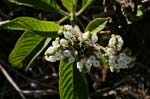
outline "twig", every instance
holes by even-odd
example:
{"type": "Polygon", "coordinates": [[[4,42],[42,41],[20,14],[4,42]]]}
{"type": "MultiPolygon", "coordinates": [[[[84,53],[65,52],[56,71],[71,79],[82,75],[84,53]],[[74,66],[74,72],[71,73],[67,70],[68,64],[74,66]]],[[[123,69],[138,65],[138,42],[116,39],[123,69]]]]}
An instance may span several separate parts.
{"type": "Polygon", "coordinates": [[[21,92],[21,90],[13,80],[7,72],[0,63],[0,69],[2,73],[3,73],[6,78],[15,89],[19,94],[22,98],[23,99],[27,99],[25,97],[21,92]]]}
{"type": "Polygon", "coordinates": [[[7,19],[11,18],[8,16],[7,16],[0,8],[0,15],[7,19]]]}
{"type": "Polygon", "coordinates": [[[48,90],[22,90],[22,93],[26,95],[47,95],[45,94],[56,95],[54,94],[58,95],[60,93],[58,91],[50,89],[46,89],[48,90]]]}
{"type": "MultiPolygon", "coordinates": [[[[22,74],[13,68],[11,67],[13,66],[11,66],[3,61],[3,60],[0,59],[0,64],[2,64],[2,65],[7,67],[14,72],[19,76],[30,82],[36,83],[37,84],[41,86],[48,87],[48,88],[57,89],[55,87],[49,86],[52,84],[46,84],[33,79],[22,74]]],[[[53,77],[52,75],[51,77],[53,77]]]]}
{"type": "MultiPolygon", "coordinates": [[[[43,90],[23,90],[19,89],[19,93],[20,93],[24,95],[43,95],[47,94],[52,95],[58,94],[60,93],[56,90],[49,89],[43,90]]],[[[3,68],[2,65],[7,67],[8,67],[18,75],[31,82],[33,82],[46,87],[50,87],[48,85],[37,81],[27,77],[23,75],[17,71],[13,69],[10,65],[5,63],[6,62],[2,62],[4,61],[0,59],[0,64],[2,64],[1,67],[3,68]]]]}
{"type": "Polygon", "coordinates": [[[98,93],[102,93],[110,90],[115,88],[123,83],[132,76],[129,75],[117,83],[115,84],[111,87],[107,87],[102,89],[99,89],[95,92],[98,93]]]}

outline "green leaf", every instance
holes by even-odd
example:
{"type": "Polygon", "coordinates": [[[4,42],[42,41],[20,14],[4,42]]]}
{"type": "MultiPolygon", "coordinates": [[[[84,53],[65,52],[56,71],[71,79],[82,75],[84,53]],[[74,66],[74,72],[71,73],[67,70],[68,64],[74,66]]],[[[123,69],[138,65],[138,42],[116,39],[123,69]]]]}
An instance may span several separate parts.
{"type": "Polygon", "coordinates": [[[90,5],[94,0],[82,0],[82,7],[86,7],[90,5]]]}
{"type": "Polygon", "coordinates": [[[36,9],[40,9],[48,11],[51,10],[60,10],[60,8],[56,2],[56,0],[9,0],[10,2],[15,3],[19,5],[23,5],[32,7],[36,9]]]}
{"type": "Polygon", "coordinates": [[[91,4],[93,4],[91,3],[95,0],[82,0],[82,7],[76,14],[76,16],[78,16],[85,11],[87,7],[91,4]]]}
{"type": "Polygon", "coordinates": [[[18,68],[22,68],[23,67],[28,68],[35,59],[43,50],[49,43],[51,39],[50,38],[48,39],[45,38],[40,36],[28,31],[26,31],[20,38],[16,44],[14,49],[12,51],[9,56],[9,60],[12,65],[18,68]]]}
{"type": "Polygon", "coordinates": [[[75,10],[76,8],[75,9],[76,5],[77,0],[62,0],[62,2],[64,6],[68,11],[73,12],[74,8],[75,10]]]}
{"type": "Polygon", "coordinates": [[[77,70],[76,65],[75,63],[71,64],[66,63],[65,61],[61,61],[59,68],[59,85],[60,95],[60,99],[88,99],[88,92],[87,83],[84,78],[82,74],[77,70]]]}
{"type": "Polygon", "coordinates": [[[106,23],[108,22],[108,18],[97,18],[95,19],[88,24],[86,28],[86,31],[88,31],[92,34],[96,33],[100,31],[106,27],[106,23]]]}
{"type": "Polygon", "coordinates": [[[8,29],[17,30],[24,30],[33,31],[33,32],[43,36],[45,35],[46,36],[51,36],[49,37],[57,36],[57,31],[58,31],[60,27],[61,26],[53,22],[45,21],[41,21],[33,18],[27,17],[20,17],[18,18],[17,18],[13,20],[12,20],[9,22],[2,24],[3,27],[8,29]]]}

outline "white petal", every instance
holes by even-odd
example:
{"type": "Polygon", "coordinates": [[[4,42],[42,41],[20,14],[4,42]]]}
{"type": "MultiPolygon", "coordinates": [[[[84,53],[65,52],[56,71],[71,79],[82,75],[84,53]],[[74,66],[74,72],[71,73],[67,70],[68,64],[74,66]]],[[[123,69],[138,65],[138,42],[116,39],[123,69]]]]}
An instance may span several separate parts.
{"type": "Polygon", "coordinates": [[[107,48],[106,51],[108,55],[112,55],[116,53],[115,52],[113,48],[107,48]]]}
{"type": "Polygon", "coordinates": [[[116,45],[117,41],[116,43],[116,39],[117,38],[114,37],[110,38],[108,45],[108,46],[112,47],[116,45]]]}
{"type": "Polygon", "coordinates": [[[64,37],[67,39],[71,39],[72,35],[69,31],[65,32],[64,33],[64,37]]]}
{"type": "Polygon", "coordinates": [[[98,41],[98,37],[97,34],[93,34],[91,38],[92,42],[96,42],[95,43],[98,41]]]}
{"type": "Polygon", "coordinates": [[[55,48],[52,46],[50,46],[45,53],[46,55],[46,53],[49,54],[53,54],[55,52],[55,48]]]}
{"type": "Polygon", "coordinates": [[[71,55],[68,59],[69,63],[73,63],[75,60],[76,59],[72,56],[71,55]]]}
{"type": "Polygon", "coordinates": [[[97,58],[93,55],[92,54],[89,58],[90,61],[95,61],[96,59],[97,58]]]}
{"type": "Polygon", "coordinates": [[[81,62],[77,62],[77,68],[81,71],[83,67],[83,63],[81,62]]]}
{"type": "Polygon", "coordinates": [[[100,67],[100,61],[96,60],[94,61],[93,62],[93,66],[96,67],[100,67]]]}
{"type": "Polygon", "coordinates": [[[70,50],[64,50],[63,55],[66,57],[70,57],[71,55],[71,54],[70,50]]]}
{"type": "Polygon", "coordinates": [[[90,34],[88,30],[87,32],[83,33],[82,36],[83,40],[88,40],[90,36],[90,34]]]}
{"type": "Polygon", "coordinates": [[[61,39],[60,41],[60,45],[65,46],[63,47],[67,46],[68,43],[66,39],[61,39]]]}
{"type": "Polygon", "coordinates": [[[50,62],[56,62],[56,57],[54,56],[48,56],[50,57],[46,56],[45,55],[45,59],[50,62]]]}
{"type": "Polygon", "coordinates": [[[67,24],[68,25],[64,25],[64,28],[68,31],[69,31],[74,28],[72,26],[67,24]]]}

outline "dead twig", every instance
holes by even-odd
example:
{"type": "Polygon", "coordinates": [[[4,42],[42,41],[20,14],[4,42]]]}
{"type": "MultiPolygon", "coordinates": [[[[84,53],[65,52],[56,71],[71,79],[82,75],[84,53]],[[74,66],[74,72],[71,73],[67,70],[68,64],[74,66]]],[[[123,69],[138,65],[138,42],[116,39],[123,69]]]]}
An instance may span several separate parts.
{"type": "MultiPolygon", "coordinates": [[[[56,90],[51,89],[41,90],[21,90],[13,80],[7,72],[2,65],[9,67],[11,67],[9,65],[5,63],[1,60],[0,61],[0,71],[2,71],[2,72],[6,78],[12,85],[15,89],[20,95],[22,98],[23,99],[27,99],[23,96],[26,95],[48,95],[46,94],[51,95],[57,95],[60,93],[56,90]]],[[[38,81],[34,80],[32,80],[32,79],[25,76],[21,74],[17,71],[16,71],[12,68],[10,68],[14,71],[20,76],[26,79],[27,80],[32,81],[30,82],[34,82],[40,84],[41,86],[41,83],[38,83],[38,81]]],[[[44,86],[46,85],[44,85],[42,84],[44,86]]]]}
{"type": "Polygon", "coordinates": [[[58,91],[50,89],[46,89],[48,90],[22,90],[22,93],[26,95],[48,95],[46,94],[53,95],[58,95],[60,93],[58,91]]]}
{"type": "Polygon", "coordinates": [[[0,69],[1,71],[9,82],[15,89],[19,94],[22,98],[22,99],[26,99],[24,95],[23,94],[22,92],[21,94],[21,90],[18,86],[14,81],[3,67],[0,63],[0,69]]]}

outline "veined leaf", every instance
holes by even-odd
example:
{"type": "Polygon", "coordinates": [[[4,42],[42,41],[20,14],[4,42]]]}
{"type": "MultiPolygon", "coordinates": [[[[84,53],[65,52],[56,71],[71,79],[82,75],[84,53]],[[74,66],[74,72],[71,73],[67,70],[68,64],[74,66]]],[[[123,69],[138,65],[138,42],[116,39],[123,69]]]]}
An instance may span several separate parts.
{"type": "Polygon", "coordinates": [[[73,64],[68,64],[64,62],[66,61],[61,61],[59,68],[59,74],[60,72],[59,77],[60,77],[59,80],[60,97],[60,99],[88,99],[88,91],[87,84],[83,77],[83,76],[77,69],[75,63],[73,64]]]}
{"type": "Polygon", "coordinates": [[[90,31],[91,34],[97,33],[98,32],[105,28],[107,21],[108,23],[108,18],[97,18],[95,19],[88,24],[86,28],[86,31],[90,31]]]}
{"type": "Polygon", "coordinates": [[[56,33],[59,29],[60,27],[61,26],[53,22],[45,21],[41,21],[33,18],[27,17],[20,17],[18,18],[17,18],[9,22],[2,24],[3,27],[8,29],[19,30],[24,30],[33,31],[33,32],[38,34],[40,35],[51,36],[49,37],[57,36],[57,33],[56,33]]]}
{"type": "Polygon", "coordinates": [[[74,9],[77,9],[73,7],[76,7],[77,0],[62,0],[62,2],[64,6],[68,11],[73,12],[74,9]]]}
{"type": "Polygon", "coordinates": [[[16,44],[15,48],[12,51],[9,56],[9,60],[12,65],[18,68],[22,68],[23,67],[28,68],[30,65],[35,59],[43,50],[48,44],[49,43],[51,39],[50,38],[48,39],[45,38],[40,36],[28,31],[26,31],[20,38],[16,44]]]}
{"type": "Polygon", "coordinates": [[[58,5],[55,0],[9,0],[10,2],[15,3],[19,5],[23,5],[32,7],[36,9],[40,9],[48,11],[51,10],[61,10],[59,6],[58,5]]]}

